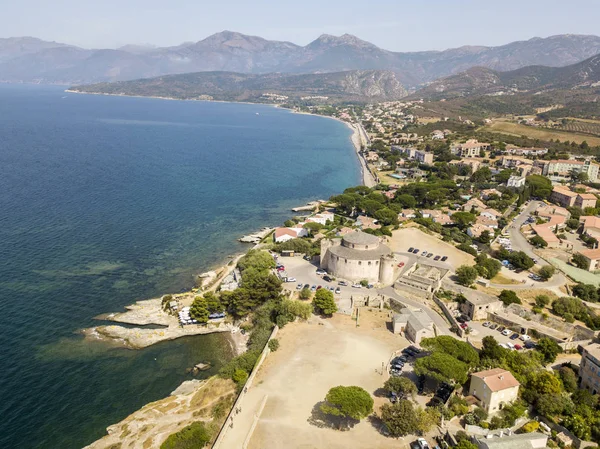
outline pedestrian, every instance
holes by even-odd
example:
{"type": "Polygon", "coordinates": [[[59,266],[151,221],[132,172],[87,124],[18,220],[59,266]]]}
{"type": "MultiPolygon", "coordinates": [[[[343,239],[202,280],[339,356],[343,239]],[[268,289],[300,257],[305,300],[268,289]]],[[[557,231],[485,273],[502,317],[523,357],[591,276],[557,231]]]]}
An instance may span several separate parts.
{"type": "Polygon", "coordinates": [[[244,393],[247,393],[248,389],[247,391],[247,387],[244,388],[244,393]]]}

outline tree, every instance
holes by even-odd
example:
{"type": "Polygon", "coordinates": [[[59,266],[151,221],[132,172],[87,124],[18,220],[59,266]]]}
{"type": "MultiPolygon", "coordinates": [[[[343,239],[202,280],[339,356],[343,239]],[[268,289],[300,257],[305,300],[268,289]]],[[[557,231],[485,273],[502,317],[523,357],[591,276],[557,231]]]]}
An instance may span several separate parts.
{"type": "Polygon", "coordinates": [[[531,175],[526,177],[526,184],[530,190],[532,196],[541,198],[546,200],[550,195],[553,189],[551,180],[541,175],[531,175]]]}
{"type": "Polygon", "coordinates": [[[318,289],[313,300],[313,305],[316,312],[327,316],[331,315],[337,311],[337,307],[335,303],[334,296],[332,292],[326,289],[322,289],[318,289]]]}
{"type": "Polygon", "coordinates": [[[233,374],[232,379],[236,384],[240,385],[244,385],[248,379],[249,375],[247,371],[242,369],[236,369],[233,374]]]}
{"type": "Polygon", "coordinates": [[[550,303],[550,298],[546,295],[537,295],[535,298],[535,302],[536,306],[542,308],[546,306],[550,303]]]}
{"type": "Polygon", "coordinates": [[[427,356],[417,359],[414,366],[415,373],[419,375],[424,375],[433,379],[439,382],[454,382],[458,384],[462,384],[466,382],[469,368],[467,364],[448,354],[440,352],[435,352],[427,356]]]}
{"type": "Polygon", "coordinates": [[[407,194],[403,194],[401,195],[397,195],[395,199],[395,201],[399,202],[403,207],[408,208],[414,208],[417,204],[417,202],[413,196],[407,194]]]}
{"type": "Polygon", "coordinates": [[[587,260],[583,255],[579,254],[575,254],[572,258],[572,263],[577,267],[583,269],[587,269],[589,265],[587,260]]]}
{"type": "Polygon", "coordinates": [[[390,393],[393,393],[400,397],[411,397],[415,395],[417,391],[416,385],[409,379],[405,377],[390,377],[384,384],[384,389],[390,393]]]}
{"type": "Polygon", "coordinates": [[[418,420],[417,415],[412,403],[408,400],[401,399],[394,404],[384,404],[381,408],[381,419],[386,426],[389,432],[392,437],[401,437],[410,434],[417,428],[418,420]]]}
{"type": "Polygon", "coordinates": [[[545,265],[540,268],[538,273],[544,280],[548,280],[554,275],[556,270],[554,266],[550,265],[545,265]]]}
{"type": "Polygon", "coordinates": [[[466,265],[461,265],[463,266],[458,267],[456,271],[457,282],[462,285],[467,286],[471,285],[478,277],[478,272],[474,267],[466,265]]]}
{"type": "Polygon", "coordinates": [[[460,229],[465,229],[469,226],[476,221],[476,217],[474,214],[467,212],[457,212],[452,215],[453,222],[457,224],[460,229]]]}
{"type": "Polygon", "coordinates": [[[381,225],[386,226],[398,224],[398,214],[392,210],[388,208],[384,208],[375,212],[374,216],[378,221],[381,225]]]}
{"type": "Polygon", "coordinates": [[[201,421],[197,421],[187,426],[178,432],[172,434],[161,444],[160,449],[199,449],[204,447],[211,440],[211,432],[206,428],[205,423],[201,421]]]}
{"type": "Polygon", "coordinates": [[[540,352],[543,356],[543,359],[546,364],[551,363],[555,361],[558,354],[562,353],[562,349],[554,340],[547,338],[542,338],[537,342],[536,350],[540,352]]]}
{"type": "Polygon", "coordinates": [[[273,352],[277,351],[279,348],[280,344],[278,339],[271,339],[270,341],[269,339],[268,346],[270,351],[273,352]]]}
{"type": "Polygon", "coordinates": [[[195,319],[200,323],[204,324],[208,322],[209,312],[206,299],[200,296],[196,296],[190,308],[190,316],[195,319]]]}
{"type": "Polygon", "coordinates": [[[578,386],[577,376],[574,371],[570,367],[566,366],[562,366],[558,371],[559,376],[561,380],[566,391],[570,393],[574,393],[577,390],[578,386]]]}
{"type": "Polygon", "coordinates": [[[461,439],[455,447],[454,445],[454,449],[477,449],[478,447],[477,445],[473,443],[466,439],[461,439]]]}
{"type": "Polygon", "coordinates": [[[482,341],[482,349],[480,353],[480,358],[483,362],[484,359],[500,363],[506,358],[507,349],[500,346],[496,339],[492,336],[485,336],[482,341]]]}
{"type": "Polygon", "coordinates": [[[458,249],[462,251],[470,254],[474,256],[477,256],[477,250],[469,245],[468,243],[464,242],[457,246],[458,249]]]}
{"type": "Polygon", "coordinates": [[[471,367],[476,366],[479,361],[479,356],[477,351],[468,343],[457,339],[451,336],[442,335],[437,337],[429,338],[424,338],[421,342],[422,347],[434,353],[439,352],[449,355],[465,363],[471,367]]]}
{"type": "Polygon", "coordinates": [[[357,386],[338,386],[330,389],[326,396],[325,401],[319,408],[323,413],[341,418],[346,421],[350,419],[359,421],[372,413],[374,402],[369,393],[362,388],[357,386]]]}
{"type": "Polygon", "coordinates": [[[517,304],[521,304],[521,301],[513,290],[502,290],[498,298],[507,306],[514,303],[517,304]]]}
{"type": "Polygon", "coordinates": [[[548,243],[541,237],[539,235],[535,235],[535,236],[529,239],[529,243],[534,246],[539,248],[543,248],[547,247],[548,243]]]}
{"type": "Polygon", "coordinates": [[[502,266],[500,262],[494,259],[489,258],[483,253],[474,258],[476,263],[475,268],[480,275],[487,279],[491,279],[498,274],[502,266]]]}
{"type": "Polygon", "coordinates": [[[416,411],[416,419],[417,417],[416,427],[417,431],[422,435],[428,433],[435,425],[439,424],[441,418],[441,414],[437,408],[429,407],[423,408],[418,408],[416,411]]]}
{"type": "Polygon", "coordinates": [[[480,234],[480,235],[478,239],[480,243],[485,244],[487,244],[491,242],[492,236],[490,235],[490,231],[486,230],[480,234]]]}
{"type": "Polygon", "coordinates": [[[579,220],[575,219],[570,219],[566,221],[566,226],[570,229],[576,229],[578,228],[580,224],[579,220]]]}
{"type": "Polygon", "coordinates": [[[594,302],[598,302],[599,298],[598,292],[597,288],[593,285],[589,284],[581,284],[581,283],[574,286],[572,291],[574,296],[586,301],[594,302]]]}
{"type": "Polygon", "coordinates": [[[312,294],[310,288],[303,288],[300,292],[299,294],[299,298],[303,300],[307,300],[311,298],[312,294]]]}
{"type": "Polygon", "coordinates": [[[224,308],[218,296],[213,291],[207,291],[203,296],[206,302],[207,308],[210,313],[219,313],[224,311],[224,308]]]}
{"type": "Polygon", "coordinates": [[[535,265],[534,261],[528,255],[522,251],[516,251],[518,252],[513,252],[509,254],[508,259],[512,265],[519,269],[527,270],[531,268],[535,265]]]}

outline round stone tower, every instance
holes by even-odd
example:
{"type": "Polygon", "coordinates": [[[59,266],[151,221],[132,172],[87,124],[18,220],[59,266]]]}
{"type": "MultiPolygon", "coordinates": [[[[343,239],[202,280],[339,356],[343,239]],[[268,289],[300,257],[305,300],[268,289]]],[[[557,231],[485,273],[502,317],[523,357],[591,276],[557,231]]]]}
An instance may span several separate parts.
{"type": "Polygon", "coordinates": [[[395,259],[393,255],[389,254],[381,257],[380,269],[379,278],[379,282],[383,285],[392,285],[394,281],[395,269],[395,259]]]}

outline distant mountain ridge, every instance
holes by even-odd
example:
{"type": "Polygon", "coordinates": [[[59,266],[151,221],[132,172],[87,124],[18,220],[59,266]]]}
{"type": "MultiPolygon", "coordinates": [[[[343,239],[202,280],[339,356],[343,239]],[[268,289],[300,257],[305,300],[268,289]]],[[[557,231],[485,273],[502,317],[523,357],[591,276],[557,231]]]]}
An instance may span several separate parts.
{"type": "Polygon", "coordinates": [[[340,36],[323,35],[304,47],[286,41],[274,41],[224,30],[200,41],[177,46],[156,48],[130,45],[115,49],[88,49],[31,38],[16,38],[0,39],[0,82],[35,82],[65,84],[78,84],[146,78],[165,75],[206,71],[225,71],[255,74],[278,72],[285,73],[322,73],[358,70],[381,70],[394,71],[405,86],[413,87],[478,66],[501,71],[512,70],[531,65],[564,66],[576,63],[600,53],[600,36],[562,35],[516,42],[497,47],[468,46],[442,51],[430,51],[405,53],[388,51],[348,34],[340,36]]]}
{"type": "Polygon", "coordinates": [[[273,102],[272,98],[267,98],[264,94],[282,95],[294,100],[306,97],[327,97],[328,101],[359,102],[397,100],[407,95],[406,91],[392,71],[348,71],[317,74],[247,74],[232,72],[200,72],[176,75],[171,75],[154,78],[73,87],[69,90],[85,93],[97,93],[117,95],[148,96],[183,99],[207,99],[231,101],[273,102]]]}
{"type": "Polygon", "coordinates": [[[521,93],[535,94],[540,92],[558,89],[580,89],[588,87],[593,87],[596,83],[600,88],[600,52],[599,54],[576,64],[563,67],[530,66],[510,71],[501,72],[482,67],[474,67],[459,74],[437,80],[426,87],[418,91],[410,97],[432,100],[448,99],[478,95],[495,95],[521,93]]]}

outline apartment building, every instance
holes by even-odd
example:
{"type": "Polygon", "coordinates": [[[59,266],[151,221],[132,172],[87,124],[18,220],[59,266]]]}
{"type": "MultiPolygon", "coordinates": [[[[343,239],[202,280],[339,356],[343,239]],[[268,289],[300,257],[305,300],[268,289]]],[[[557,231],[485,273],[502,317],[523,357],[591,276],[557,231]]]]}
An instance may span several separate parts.
{"type": "Polygon", "coordinates": [[[477,139],[470,139],[464,143],[460,143],[456,145],[451,148],[451,152],[462,157],[471,157],[480,156],[482,151],[485,151],[491,149],[491,144],[479,142],[477,139]]]}
{"type": "Polygon", "coordinates": [[[579,382],[580,388],[585,389],[594,394],[600,393],[600,344],[596,343],[583,347],[583,348],[579,371],[579,382]]]}

